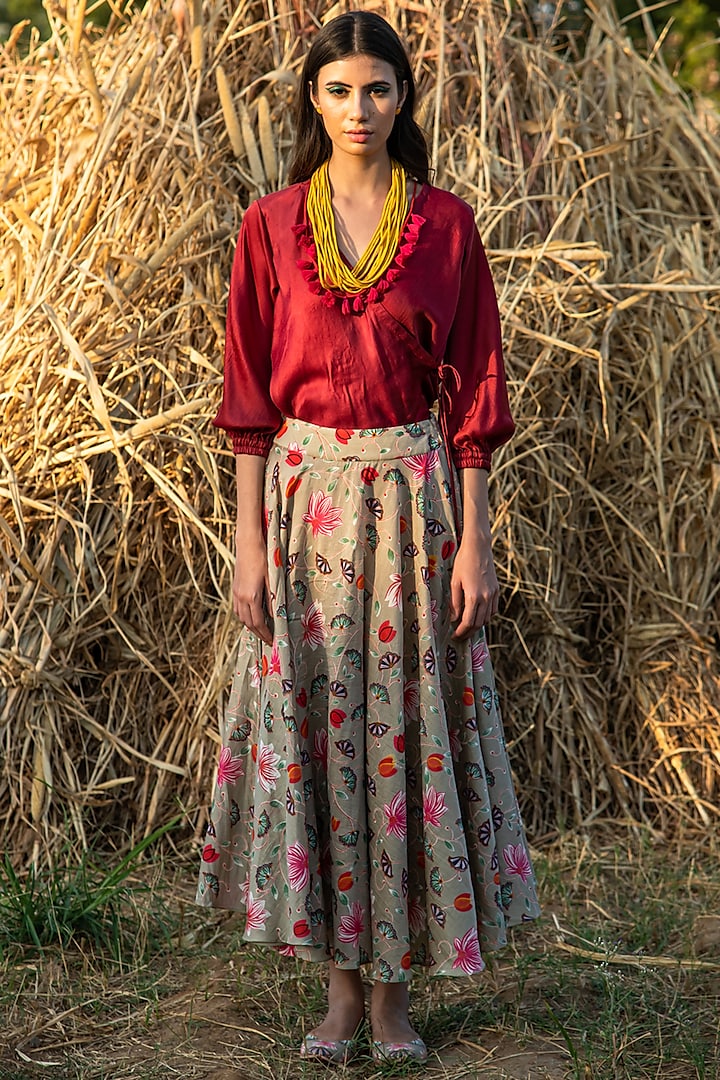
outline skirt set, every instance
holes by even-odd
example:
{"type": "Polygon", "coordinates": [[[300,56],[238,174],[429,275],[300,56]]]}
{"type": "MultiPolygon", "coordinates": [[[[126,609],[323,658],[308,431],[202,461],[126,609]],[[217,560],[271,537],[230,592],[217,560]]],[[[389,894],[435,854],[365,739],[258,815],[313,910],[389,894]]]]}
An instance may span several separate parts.
{"type": "Polygon", "coordinates": [[[266,457],[264,505],[272,612],[273,646],[241,630],[199,879],[197,903],[246,913],[245,940],[276,946],[284,954],[354,969],[366,965],[373,980],[406,982],[416,964],[436,975],[470,975],[484,970],[483,954],[507,943],[507,927],[539,916],[534,876],[510,770],[490,658],[483,631],[462,643],[451,635],[450,582],[460,516],[456,467],[490,467],[491,452],[512,434],[493,286],[471,208],[455,196],[425,183],[415,194],[392,266],[374,287],[352,298],[321,286],[305,205],[307,182],[261,198],[247,209],[238,241],[229,294],[223,402],[215,423],[230,433],[235,451],[266,457]],[[430,408],[439,396],[439,420],[430,408]]]}

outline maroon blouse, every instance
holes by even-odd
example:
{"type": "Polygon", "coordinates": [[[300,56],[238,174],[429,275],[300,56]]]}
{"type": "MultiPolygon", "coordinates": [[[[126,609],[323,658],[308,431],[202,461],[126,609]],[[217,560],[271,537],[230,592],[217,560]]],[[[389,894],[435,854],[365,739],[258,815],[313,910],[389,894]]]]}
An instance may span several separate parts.
{"type": "Polygon", "coordinates": [[[266,455],[285,415],[322,426],[351,429],[384,427],[426,419],[439,392],[441,419],[456,466],[490,468],[491,453],[513,434],[502,356],[499,315],[490,271],[470,206],[455,195],[427,184],[417,188],[393,263],[376,285],[355,297],[319,285],[316,250],[306,212],[307,180],[256,200],[245,212],[235,255],[228,299],[223,401],[213,424],[230,432],[235,453],[266,455]]]}

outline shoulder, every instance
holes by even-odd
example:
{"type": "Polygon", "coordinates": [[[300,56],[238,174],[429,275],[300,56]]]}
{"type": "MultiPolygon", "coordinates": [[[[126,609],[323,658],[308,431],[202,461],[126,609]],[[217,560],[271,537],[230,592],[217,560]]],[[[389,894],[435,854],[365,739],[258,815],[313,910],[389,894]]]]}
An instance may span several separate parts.
{"type": "Polygon", "coordinates": [[[464,199],[447,190],[425,182],[423,189],[422,211],[423,215],[436,221],[438,225],[453,226],[465,234],[475,230],[475,215],[471,206],[464,199]]]}
{"type": "Polygon", "coordinates": [[[295,221],[304,206],[308,182],[304,181],[260,197],[249,204],[244,215],[244,220],[253,225],[263,221],[271,228],[275,223],[282,225],[287,221],[295,221]]]}

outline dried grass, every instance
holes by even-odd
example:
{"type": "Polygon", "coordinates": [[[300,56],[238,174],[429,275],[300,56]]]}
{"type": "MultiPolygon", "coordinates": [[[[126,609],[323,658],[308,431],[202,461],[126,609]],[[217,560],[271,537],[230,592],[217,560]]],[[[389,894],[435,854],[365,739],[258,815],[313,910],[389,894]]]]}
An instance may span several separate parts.
{"type": "MultiPolygon", "coordinates": [[[[247,200],[286,182],[291,102],[304,48],[325,10],[319,0],[242,0],[237,6],[194,3],[192,31],[180,42],[171,15],[156,3],[97,37],[52,9],[52,39],[21,57],[9,46],[0,59],[0,215],[4,236],[0,257],[0,720],[5,757],[0,802],[6,845],[35,855],[68,834],[84,844],[103,827],[122,845],[167,819],[177,800],[194,811],[205,802],[234,627],[228,606],[232,455],[209,423],[220,397],[224,303],[233,239],[247,200]]],[[[526,817],[534,834],[617,815],[668,830],[681,821],[708,824],[716,815],[720,777],[718,358],[720,154],[715,116],[697,117],[661,63],[641,57],[604,4],[597,9],[582,59],[535,39],[523,11],[476,0],[445,4],[392,0],[374,6],[394,20],[412,50],[438,180],[475,205],[500,295],[518,435],[496,459],[497,556],[505,581],[505,619],[497,625],[495,658],[526,817]]]]}

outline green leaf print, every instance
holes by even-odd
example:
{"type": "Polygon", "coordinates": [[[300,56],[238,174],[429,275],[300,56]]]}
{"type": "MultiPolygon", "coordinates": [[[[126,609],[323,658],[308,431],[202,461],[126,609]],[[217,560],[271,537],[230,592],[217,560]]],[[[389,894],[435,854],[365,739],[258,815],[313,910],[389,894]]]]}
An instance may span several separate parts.
{"type": "Polygon", "coordinates": [[[331,629],[346,629],[354,625],[354,621],[349,615],[342,613],[333,617],[330,624],[331,629]]]}
{"type": "Polygon", "coordinates": [[[339,839],[342,844],[347,847],[356,847],[359,837],[359,830],[354,830],[349,833],[340,835],[339,839]]]}
{"type": "Polygon", "coordinates": [[[345,655],[348,662],[358,670],[362,670],[362,655],[357,649],[351,648],[346,651],[345,655]]]}
{"type": "Polygon", "coordinates": [[[307,588],[306,583],[300,580],[293,581],[293,589],[298,600],[302,604],[304,604],[307,594],[307,588]]]}
{"type": "Polygon", "coordinates": [[[444,882],[438,868],[434,867],[431,871],[430,876],[430,886],[437,895],[441,895],[444,882]]]}
{"type": "Polygon", "coordinates": [[[270,879],[272,874],[272,864],[269,862],[263,864],[257,868],[255,877],[256,879],[256,884],[258,889],[262,889],[270,879]]]}
{"type": "Polygon", "coordinates": [[[229,816],[232,827],[233,826],[237,825],[240,819],[240,809],[238,804],[233,798],[231,801],[231,807],[229,816]]]}
{"type": "Polygon", "coordinates": [[[418,514],[422,517],[424,517],[429,509],[429,500],[427,499],[423,490],[418,490],[416,494],[416,506],[418,514]]]}
{"type": "Polygon", "coordinates": [[[407,484],[407,482],[402,472],[397,468],[390,468],[384,475],[384,481],[394,483],[398,485],[407,484]]]}
{"type": "Polygon", "coordinates": [[[481,701],[484,709],[489,714],[492,708],[493,702],[493,697],[491,689],[488,685],[481,688],[481,701]]]}
{"type": "Polygon", "coordinates": [[[468,776],[474,779],[482,779],[483,774],[481,766],[475,762],[466,762],[464,766],[465,771],[468,776]]]}
{"type": "Polygon", "coordinates": [[[398,938],[397,932],[391,922],[384,920],[380,920],[377,924],[377,932],[388,940],[397,940],[398,938]]]}
{"type": "Polygon", "coordinates": [[[305,827],[308,840],[308,845],[310,849],[314,851],[317,850],[318,844],[318,837],[317,832],[314,826],[306,822],[305,827]]]}
{"type": "Polygon", "coordinates": [[[312,696],[316,695],[322,692],[328,683],[328,675],[322,674],[313,678],[310,688],[310,692],[312,696]]]}
{"type": "Polygon", "coordinates": [[[265,706],[263,720],[264,718],[264,724],[267,730],[271,732],[273,725],[273,712],[271,703],[268,702],[265,706]]]}
{"type": "Polygon", "coordinates": [[[357,785],[357,776],[353,769],[348,766],[343,766],[341,769],[341,774],[346,785],[353,794],[355,792],[357,785]]]}
{"type": "Polygon", "coordinates": [[[389,704],[390,700],[389,692],[386,687],[379,683],[372,683],[369,687],[369,693],[378,701],[389,704]]]}
{"type": "Polygon", "coordinates": [[[262,810],[258,818],[257,831],[258,837],[264,837],[270,831],[271,825],[271,821],[269,816],[265,810],[262,810]]]}
{"type": "Polygon", "coordinates": [[[364,720],[366,717],[366,708],[365,704],[361,704],[356,707],[353,711],[351,715],[351,720],[356,722],[364,720]]]}
{"type": "Polygon", "coordinates": [[[424,839],[423,842],[424,849],[427,857],[431,860],[433,859],[433,849],[428,839],[424,839]]]}
{"type": "Polygon", "coordinates": [[[379,538],[378,530],[374,524],[370,523],[366,525],[366,536],[369,547],[374,552],[378,546],[379,538]]]}

